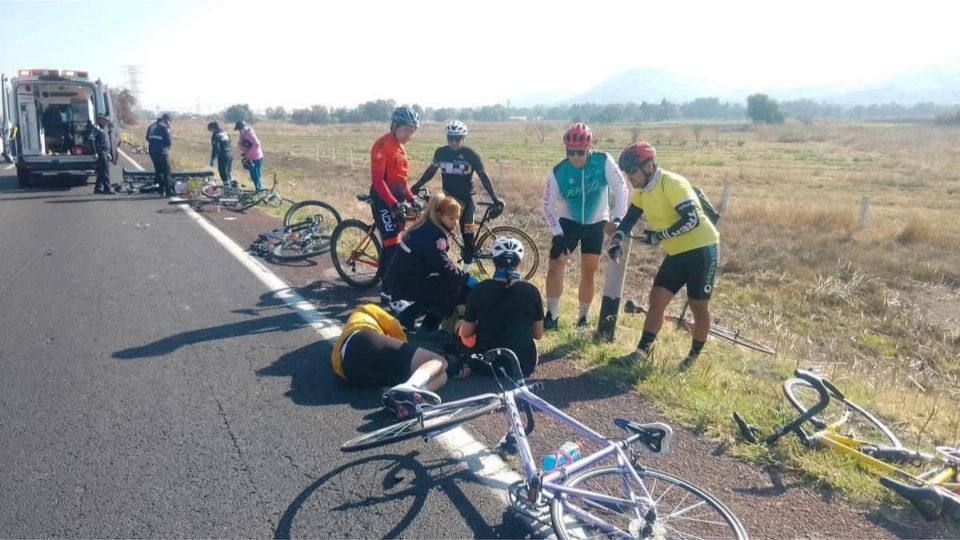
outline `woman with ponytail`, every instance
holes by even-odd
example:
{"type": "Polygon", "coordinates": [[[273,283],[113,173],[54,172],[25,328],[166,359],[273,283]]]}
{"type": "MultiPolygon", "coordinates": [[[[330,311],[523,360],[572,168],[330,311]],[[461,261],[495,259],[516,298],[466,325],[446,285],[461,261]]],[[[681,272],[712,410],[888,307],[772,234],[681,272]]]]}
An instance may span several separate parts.
{"type": "MultiPolygon", "coordinates": [[[[529,376],[537,366],[538,356],[535,341],[540,339],[544,332],[544,316],[543,301],[538,288],[527,282],[521,280],[517,268],[523,257],[524,247],[520,241],[511,237],[501,237],[495,243],[492,249],[495,272],[493,277],[477,285],[471,293],[467,301],[464,321],[457,331],[465,345],[475,342],[474,351],[483,352],[493,348],[509,348],[518,356],[524,376],[529,376]]],[[[508,373],[513,369],[509,364],[503,364],[508,373]]],[[[459,374],[464,377],[470,372],[467,368],[459,374]]]]}

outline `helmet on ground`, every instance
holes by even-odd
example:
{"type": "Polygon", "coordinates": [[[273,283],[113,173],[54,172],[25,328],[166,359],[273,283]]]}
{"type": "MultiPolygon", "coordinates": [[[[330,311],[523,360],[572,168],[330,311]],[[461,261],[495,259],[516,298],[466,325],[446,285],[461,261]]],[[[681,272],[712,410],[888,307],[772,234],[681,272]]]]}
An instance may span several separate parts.
{"type": "Polygon", "coordinates": [[[241,130],[245,128],[247,124],[243,121],[237,121],[234,126],[234,130],[241,130]]]}
{"type": "Polygon", "coordinates": [[[563,138],[564,143],[567,148],[580,149],[586,149],[590,147],[592,142],[592,132],[586,124],[582,123],[575,123],[568,128],[563,138]]]}
{"type": "Polygon", "coordinates": [[[466,125],[462,122],[458,120],[454,120],[447,124],[445,128],[445,132],[448,137],[465,137],[468,133],[468,129],[466,125]]]}
{"type": "Polygon", "coordinates": [[[656,158],[656,150],[651,144],[645,141],[639,141],[630,145],[623,150],[619,158],[618,163],[620,169],[629,174],[639,169],[648,161],[656,158]]]}
{"type": "Polygon", "coordinates": [[[493,246],[491,251],[493,260],[496,267],[501,268],[505,267],[512,269],[516,267],[522,260],[524,253],[524,248],[522,244],[518,239],[511,237],[502,237],[497,239],[493,246]]]}
{"type": "Polygon", "coordinates": [[[394,315],[398,315],[406,309],[413,303],[405,300],[399,299],[390,302],[389,306],[394,315]]]}
{"type": "Polygon", "coordinates": [[[391,121],[399,126],[408,125],[418,128],[420,124],[420,115],[416,111],[409,107],[401,106],[394,110],[391,116],[391,121]]]}

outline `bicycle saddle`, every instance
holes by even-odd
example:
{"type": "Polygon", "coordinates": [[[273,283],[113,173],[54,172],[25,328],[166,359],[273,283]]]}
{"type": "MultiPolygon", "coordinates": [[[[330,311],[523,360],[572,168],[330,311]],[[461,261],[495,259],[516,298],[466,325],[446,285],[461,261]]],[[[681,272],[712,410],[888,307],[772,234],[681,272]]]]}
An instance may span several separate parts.
{"type": "Polygon", "coordinates": [[[645,449],[654,455],[658,455],[667,453],[671,444],[673,435],[672,428],[666,424],[659,422],[644,424],[638,424],[622,418],[616,418],[613,423],[621,429],[639,435],[639,440],[645,449]]]}
{"type": "Polygon", "coordinates": [[[371,196],[368,194],[359,194],[356,196],[358,201],[363,202],[368,202],[371,200],[371,196]]]}

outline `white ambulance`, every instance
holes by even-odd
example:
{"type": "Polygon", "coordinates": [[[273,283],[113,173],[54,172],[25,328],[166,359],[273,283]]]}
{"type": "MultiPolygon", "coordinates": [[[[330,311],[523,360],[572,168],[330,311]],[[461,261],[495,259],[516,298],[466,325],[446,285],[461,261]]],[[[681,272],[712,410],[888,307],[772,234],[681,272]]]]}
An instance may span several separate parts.
{"type": "Polygon", "coordinates": [[[111,159],[116,164],[120,130],[108,87],[99,81],[91,81],[86,71],[41,69],[19,70],[16,77],[9,79],[0,75],[0,93],[2,97],[0,136],[4,157],[16,163],[18,181],[21,187],[29,187],[35,178],[69,176],[87,178],[95,173],[96,158],[87,138],[87,133],[99,114],[105,114],[114,126],[110,129],[111,159]]]}

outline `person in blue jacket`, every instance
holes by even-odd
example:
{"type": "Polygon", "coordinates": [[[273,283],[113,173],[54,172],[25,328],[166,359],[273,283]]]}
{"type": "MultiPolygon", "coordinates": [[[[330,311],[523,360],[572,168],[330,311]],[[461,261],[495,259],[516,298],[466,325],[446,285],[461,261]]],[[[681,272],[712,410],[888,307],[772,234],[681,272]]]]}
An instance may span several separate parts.
{"type": "Polygon", "coordinates": [[[435,330],[445,317],[449,317],[457,306],[464,304],[471,288],[476,285],[477,279],[457,267],[448,254],[449,236],[458,225],[461,208],[460,203],[453,197],[441,192],[432,196],[420,221],[405,234],[384,278],[394,300],[402,299],[414,303],[398,315],[401,322],[409,328],[413,326],[413,317],[426,313],[420,326],[420,330],[435,330]]]}

